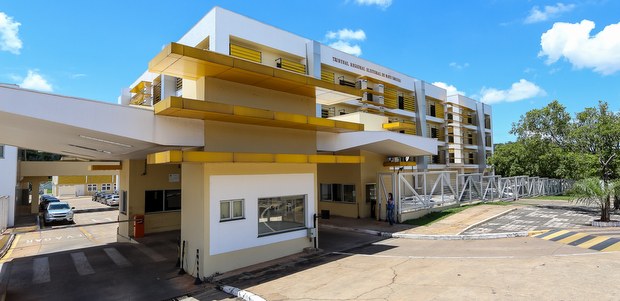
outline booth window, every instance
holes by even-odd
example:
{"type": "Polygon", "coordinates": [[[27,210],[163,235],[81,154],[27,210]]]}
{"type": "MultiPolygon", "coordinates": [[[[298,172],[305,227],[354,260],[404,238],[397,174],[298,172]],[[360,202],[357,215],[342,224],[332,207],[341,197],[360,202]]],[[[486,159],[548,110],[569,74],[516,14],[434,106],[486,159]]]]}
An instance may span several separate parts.
{"type": "Polygon", "coordinates": [[[127,191],[123,190],[121,194],[119,205],[119,212],[123,214],[126,214],[127,210],[127,191]]]}
{"type": "Polygon", "coordinates": [[[356,202],[356,193],[354,184],[320,184],[320,200],[323,201],[341,202],[354,203],[356,202]]]}
{"type": "Polygon", "coordinates": [[[244,199],[236,199],[234,200],[224,200],[220,201],[220,222],[225,221],[235,220],[244,218],[244,199]]]}
{"type": "Polygon", "coordinates": [[[145,213],[159,212],[172,211],[176,211],[181,209],[181,189],[174,189],[172,190],[155,190],[145,191],[145,213]]]}
{"type": "Polygon", "coordinates": [[[87,184],[87,191],[90,192],[96,192],[97,190],[97,184],[87,184]]]}
{"type": "Polygon", "coordinates": [[[262,236],[284,232],[292,231],[301,229],[305,229],[306,219],[305,211],[307,195],[295,195],[291,196],[285,196],[258,198],[258,237],[262,236]]]}

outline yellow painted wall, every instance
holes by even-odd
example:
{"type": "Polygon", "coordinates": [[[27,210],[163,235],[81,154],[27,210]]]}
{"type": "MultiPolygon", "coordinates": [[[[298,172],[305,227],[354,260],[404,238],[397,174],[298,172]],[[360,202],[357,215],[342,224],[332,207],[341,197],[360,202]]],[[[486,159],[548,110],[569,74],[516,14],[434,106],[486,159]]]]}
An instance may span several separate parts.
{"type": "Polygon", "coordinates": [[[70,185],[85,184],[86,182],[86,176],[59,176],[57,185],[70,185]]]}
{"type": "MultiPolygon", "coordinates": [[[[326,183],[327,184],[354,184],[356,187],[356,203],[335,202],[323,201],[319,201],[319,210],[329,210],[331,215],[357,218],[358,214],[358,206],[363,200],[363,189],[360,177],[361,168],[361,164],[318,164],[318,184],[326,183]]],[[[360,155],[360,152],[348,152],[346,153],[338,153],[338,155],[360,155]]],[[[319,186],[317,185],[317,198],[320,198],[319,186]]],[[[359,208],[360,214],[362,208],[359,208]]]]}
{"type": "MultiPolygon", "coordinates": [[[[95,183],[99,184],[104,183],[109,184],[113,184],[114,182],[114,177],[111,175],[100,175],[98,176],[87,176],[86,181],[87,184],[95,184],[95,183]]],[[[97,186],[100,187],[100,185],[97,186]]]]}
{"type": "Polygon", "coordinates": [[[205,178],[204,164],[186,163],[182,163],[182,207],[181,212],[182,216],[181,223],[181,239],[186,241],[187,251],[195,257],[195,249],[200,249],[204,251],[203,256],[202,267],[206,267],[204,259],[208,253],[208,247],[209,225],[208,221],[209,211],[208,201],[209,189],[208,182],[205,178]]]}
{"type": "Polygon", "coordinates": [[[369,200],[367,203],[366,197],[366,193],[365,189],[367,184],[372,183],[377,183],[377,172],[389,172],[389,168],[383,166],[383,162],[385,161],[385,156],[378,154],[366,151],[361,151],[361,155],[364,156],[364,163],[361,164],[361,179],[362,189],[359,193],[360,197],[360,213],[361,217],[370,217],[371,210],[370,206],[371,204],[369,200]]]}
{"type": "MultiPolygon", "coordinates": [[[[168,181],[168,174],[181,174],[181,168],[178,164],[147,165],[145,170],[145,160],[125,160],[121,172],[121,185],[119,192],[123,190],[127,190],[127,215],[119,214],[119,220],[126,220],[137,214],[144,214],[145,191],[152,190],[181,189],[181,182],[176,182],[172,183],[168,181]]],[[[180,217],[175,217],[181,213],[171,213],[149,213],[145,218],[145,234],[156,232],[178,229],[180,228],[180,217]],[[175,219],[178,223],[174,224],[175,219]]],[[[119,235],[127,237],[133,236],[133,223],[120,223],[124,226],[119,226],[119,235]]]]}

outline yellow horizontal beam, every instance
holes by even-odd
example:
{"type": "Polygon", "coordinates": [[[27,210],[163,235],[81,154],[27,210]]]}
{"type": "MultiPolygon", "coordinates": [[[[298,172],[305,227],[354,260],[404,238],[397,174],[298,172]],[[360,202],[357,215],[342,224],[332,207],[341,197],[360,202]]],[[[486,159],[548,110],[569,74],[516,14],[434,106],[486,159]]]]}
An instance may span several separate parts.
{"type": "Polygon", "coordinates": [[[171,150],[147,155],[147,164],[168,164],[191,163],[283,163],[314,164],[326,164],[330,163],[349,164],[358,164],[364,162],[364,156],[319,155],[293,154],[250,153],[222,152],[187,151],[171,150]]]}
{"type": "Polygon", "coordinates": [[[340,121],[284,112],[279,112],[267,110],[227,104],[176,97],[168,97],[154,105],[154,111],[156,115],[180,117],[198,119],[220,121],[235,123],[298,129],[331,132],[351,132],[364,130],[364,125],[357,123],[340,121]]]}
{"type": "Polygon", "coordinates": [[[261,64],[257,62],[253,62],[245,59],[174,43],[170,43],[149,62],[148,70],[152,72],[195,80],[201,77],[212,77],[244,84],[311,97],[316,97],[316,88],[321,88],[351,95],[355,97],[361,97],[362,92],[352,87],[343,86],[330,82],[323,81],[307,75],[261,64]]]}
{"type": "Polygon", "coordinates": [[[103,171],[116,170],[120,170],[122,169],[122,165],[118,164],[119,165],[90,165],[89,167],[89,171],[103,171]]]}
{"type": "Polygon", "coordinates": [[[400,122],[394,122],[390,123],[385,123],[381,126],[385,129],[390,130],[415,130],[416,126],[416,125],[412,123],[400,122]]]}

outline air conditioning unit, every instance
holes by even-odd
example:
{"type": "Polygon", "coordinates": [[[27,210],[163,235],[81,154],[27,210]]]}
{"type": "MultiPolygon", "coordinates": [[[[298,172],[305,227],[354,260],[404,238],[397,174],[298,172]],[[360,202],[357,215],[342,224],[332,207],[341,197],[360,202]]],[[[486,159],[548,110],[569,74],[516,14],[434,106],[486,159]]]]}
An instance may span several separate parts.
{"type": "Polygon", "coordinates": [[[377,93],[379,93],[383,94],[384,92],[384,85],[382,84],[375,84],[374,89],[377,93]]]}
{"type": "Polygon", "coordinates": [[[383,105],[384,103],[384,97],[382,96],[373,96],[373,101],[379,104],[383,105]]]}
{"type": "Polygon", "coordinates": [[[364,90],[368,89],[368,81],[364,79],[358,79],[356,83],[356,88],[362,90],[364,90]]]}

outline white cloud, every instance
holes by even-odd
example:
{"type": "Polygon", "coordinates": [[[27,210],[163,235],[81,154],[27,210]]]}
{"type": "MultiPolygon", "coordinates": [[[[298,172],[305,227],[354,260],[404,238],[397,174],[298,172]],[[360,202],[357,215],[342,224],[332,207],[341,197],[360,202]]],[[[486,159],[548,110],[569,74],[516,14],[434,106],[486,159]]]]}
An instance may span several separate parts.
{"type": "Polygon", "coordinates": [[[584,20],[579,23],[568,23],[556,22],[551,29],[541,35],[541,45],[542,49],[539,53],[539,57],[547,56],[546,64],[551,65],[563,57],[567,60],[577,69],[587,68],[591,68],[596,72],[606,75],[612,74],[620,70],[620,23],[609,25],[594,36],[590,36],[590,32],[595,28],[595,23],[588,20],[584,20]]]}
{"type": "Polygon", "coordinates": [[[562,3],[558,3],[554,6],[545,6],[542,11],[538,6],[534,6],[531,10],[529,14],[524,21],[524,23],[529,24],[541,22],[557,17],[563,13],[568,12],[572,10],[576,7],[575,4],[570,4],[566,5],[562,3]]]}
{"type": "Polygon", "coordinates": [[[482,88],[481,93],[480,101],[488,104],[492,104],[504,102],[515,102],[539,96],[545,96],[546,92],[541,88],[535,84],[524,79],[521,79],[517,82],[513,83],[509,89],[503,90],[492,88],[482,88]]]}
{"type": "Polygon", "coordinates": [[[326,38],[329,42],[329,46],[339,50],[359,57],[362,53],[361,47],[355,42],[366,40],[366,36],[364,31],[360,29],[356,30],[351,30],[346,28],[335,31],[330,31],[326,34],[326,38]]]}
{"type": "Polygon", "coordinates": [[[447,95],[452,95],[459,94],[464,96],[467,95],[463,92],[458,90],[455,86],[442,82],[433,82],[432,85],[442,88],[446,90],[447,90],[447,95]]]}
{"type": "Polygon", "coordinates": [[[335,32],[334,31],[330,31],[326,34],[326,38],[330,39],[347,40],[358,40],[362,41],[365,40],[366,36],[364,31],[360,29],[359,29],[355,31],[348,29],[344,28],[346,29],[342,29],[335,32]]]}
{"type": "Polygon", "coordinates": [[[356,3],[359,5],[365,5],[367,6],[376,5],[382,9],[386,9],[387,7],[391,6],[392,2],[392,0],[355,0],[355,4],[356,3]]]}
{"type": "Polygon", "coordinates": [[[336,49],[344,52],[350,54],[357,56],[360,56],[362,53],[361,47],[358,45],[351,45],[349,42],[345,41],[336,41],[336,42],[329,44],[329,46],[336,49]]]}
{"type": "Polygon", "coordinates": [[[457,69],[463,69],[469,67],[469,63],[460,64],[455,62],[452,62],[448,65],[451,67],[457,69]]]}
{"type": "Polygon", "coordinates": [[[23,88],[42,91],[47,92],[52,92],[53,88],[51,84],[41,75],[35,70],[29,70],[27,75],[19,85],[19,86],[23,88]]]}
{"type": "Polygon", "coordinates": [[[22,24],[14,21],[13,18],[7,15],[3,12],[0,12],[0,50],[10,52],[14,54],[19,54],[22,47],[22,42],[18,36],[19,26],[22,24]]]}

